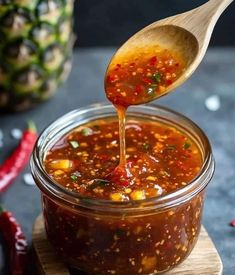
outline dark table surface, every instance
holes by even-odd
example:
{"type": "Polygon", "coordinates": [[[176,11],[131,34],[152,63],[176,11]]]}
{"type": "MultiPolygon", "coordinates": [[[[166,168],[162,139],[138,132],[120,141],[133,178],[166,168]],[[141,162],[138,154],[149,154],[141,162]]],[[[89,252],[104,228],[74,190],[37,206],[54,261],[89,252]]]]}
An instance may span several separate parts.
{"type": "MultiPolygon", "coordinates": [[[[184,114],[196,122],[207,134],[211,142],[216,162],[216,169],[214,177],[208,189],[203,221],[220,254],[223,262],[225,275],[235,274],[235,229],[227,225],[235,216],[235,48],[209,50],[203,62],[191,78],[175,92],[161,99],[157,103],[171,108],[184,114]],[[221,102],[220,110],[212,112],[205,107],[205,100],[212,95],[219,95],[221,102]]],[[[0,164],[16,145],[18,141],[11,137],[10,133],[12,128],[19,128],[23,130],[28,119],[33,119],[40,131],[57,118],[71,110],[97,102],[106,101],[103,89],[103,78],[106,66],[115,49],[109,48],[93,48],[78,50],[74,55],[73,69],[66,84],[60,88],[54,98],[32,110],[16,114],[0,115],[0,128],[4,134],[4,147],[0,149],[0,164]]],[[[2,196],[1,200],[6,208],[12,211],[21,223],[30,243],[33,222],[41,210],[39,192],[37,187],[24,185],[23,174],[29,172],[29,167],[20,175],[15,182],[2,196]]]]}

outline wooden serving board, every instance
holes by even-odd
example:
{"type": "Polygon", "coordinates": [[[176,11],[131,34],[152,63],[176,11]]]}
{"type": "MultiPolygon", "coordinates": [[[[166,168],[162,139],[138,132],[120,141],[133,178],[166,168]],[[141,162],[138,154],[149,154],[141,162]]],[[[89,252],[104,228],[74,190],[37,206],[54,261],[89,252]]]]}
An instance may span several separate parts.
{"type": "MultiPolygon", "coordinates": [[[[192,252],[186,260],[182,264],[170,271],[163,274],[170,275],[221,275],[223,268],[221,260],[219,255],[212,241],[208,235],[204,227],[202,227],[198,242],[192,252]]],[[[33,229],[33,246],[35,251],[37,266],[37,270],[40,275],[71,275],[68,269],[59,258],[55,254],[52,247],[48,241],[45,233],[43,219],[41,214],[36,220],[33,229]]]]}

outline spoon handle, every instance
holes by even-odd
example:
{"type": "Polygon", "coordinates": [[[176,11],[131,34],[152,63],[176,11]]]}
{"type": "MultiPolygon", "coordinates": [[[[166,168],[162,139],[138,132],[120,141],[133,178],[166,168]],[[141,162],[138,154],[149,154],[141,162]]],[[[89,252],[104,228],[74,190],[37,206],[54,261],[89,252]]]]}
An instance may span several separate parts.
{"type": "Polygon", "coordinates": [[[234,0],[211,0],[206,3],[205,4],[205,5],[209,5],[215,10],[219,10],[220,15],[233,1],[234,0]]]}
{"type": "Polygon", "coordinates": [[[172,17],[173,21],[175,21],[175,25],[181,26],[194,34],[199,41],[200,41],[204,40],[205,36],[209,36],[210,39],[211,34],[216,23],[220,16],[223,12],[233,1],[234,0],[209,0],[209,1],[202,5],[197,8],[194,9],[179,16],[172,17]]]}

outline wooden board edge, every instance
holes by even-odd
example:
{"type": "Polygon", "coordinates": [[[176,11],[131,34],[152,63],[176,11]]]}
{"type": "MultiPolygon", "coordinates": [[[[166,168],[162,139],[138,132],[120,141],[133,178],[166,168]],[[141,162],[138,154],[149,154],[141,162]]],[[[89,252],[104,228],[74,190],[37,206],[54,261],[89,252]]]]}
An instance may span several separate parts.
{"type": "Polygon", "coordinates": [[[45,231],[41,229],[44,228],[44,224],[42,215],[39,215],[36,219],[33,228],[32,242],[34,251],[36,252],[37,266],[38,264],[38,271],[43,275],[70,275],[68,268],[65,265],[57,256],[54,251],[53,247],[51,245],[48,241],[46,237],[45,231]]]}

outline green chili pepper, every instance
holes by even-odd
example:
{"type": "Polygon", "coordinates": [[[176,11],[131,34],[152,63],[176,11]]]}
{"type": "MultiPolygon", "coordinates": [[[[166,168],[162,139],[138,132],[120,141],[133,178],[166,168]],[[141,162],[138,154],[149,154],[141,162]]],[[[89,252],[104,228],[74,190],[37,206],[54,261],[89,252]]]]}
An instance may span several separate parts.
{"type": "Polygon", "coordinates": [[[70,176],[73,181],[76,181],[78,178],[79,177],[74,174],[73,174],[70,176]]]}
{"type": "Polygon", "coordinates": [[[149,151],[150,145],[148,143],[144,143],[143,145],[143,149],[147,151],[148,149],[149,151]]]}
{"type": "Polygon", "coordinates": [[[186,151],[191,145],[190,143],[186,141],[183,146],[183,147],[186,151]]]}
{"type": "Polygon", "coordinates": [[[161,81],[162,75],[159,73],[154,73],[151,78],[152,78],[152,80],[158,83],[162,82],[161,81]]]}
{"type": "Polygon", "coordinates": [[[88,128],[83,128],[82,131],[82,135],[84,136],[88,136],[93,134],[93,133],[92,129],[88,128]]]}

